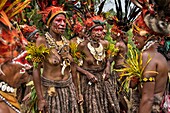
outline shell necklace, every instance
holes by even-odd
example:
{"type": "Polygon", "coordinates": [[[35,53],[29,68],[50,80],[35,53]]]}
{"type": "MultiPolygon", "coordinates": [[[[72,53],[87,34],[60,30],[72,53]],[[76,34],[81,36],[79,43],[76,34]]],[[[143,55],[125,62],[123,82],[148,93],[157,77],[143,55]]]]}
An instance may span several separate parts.
{"type": "MultiPolygon", "coordinates": [[[[57,41],[53,38],[52,37],[47,31],[45,35],[45,36],[47,43],[50,48],[54,48],[59,52],[57,53],[61,53],[63,49],[64,51],[67,46],[69,47],[69,43],[65,37],[63,36],[61,36],[62,41],[61,39],[61,41],[57,41]]],[[[64,76],[65,75],[64,72],[66,68],[66,67],[70,66],[70,60],[68,59],[63,59],[63,61],[61,65],[62,67],[61,74],[64,76]]],[[[69,52],[69,49],[68,50],[69,52]]]]}
{"type": "Polygon", "coordinates": [[[103,46],[100,42],[99,44],[99,47],[95,48],[92,46],[90,42],[88,42],[87,46],[90,52],[97,61],[97,64],[99,64],[99,62],[103,61],[103,60],[105,57],[106,56],[105,53],[103,46]]]}
{"type": "Polygon", "coordinates": [[[148,41],[144,46],[142,50],[141,49],[142,52],[148,49],[158,41],[156,41],[150,40],[152,41],[148,41]]]}

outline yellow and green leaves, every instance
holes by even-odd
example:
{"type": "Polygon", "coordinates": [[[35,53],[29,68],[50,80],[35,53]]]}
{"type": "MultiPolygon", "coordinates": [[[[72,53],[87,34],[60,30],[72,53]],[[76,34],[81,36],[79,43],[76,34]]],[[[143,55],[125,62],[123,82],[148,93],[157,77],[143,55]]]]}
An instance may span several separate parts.
{"type": "Polygon", "coordinates": [[[107,49],[106,47],[107,55],[108,58],[114,57],[115,54],[116,56],[116,53],[120,50],[114,46],[116,45],[111,43],[110,43],[108,47],[107,49]]]}
{"type": "Polygon", "coordinates": [[[128,48],[127,59],[125,59],[125,64],[124,62],[123,68],[119,69],[115,69],[115,71],[120,72],[121,72],[120,76],[120,80],[122,80],[121,87],[127,92],[129,92],[130,83],[131,79],[135,78],[139,80],[140,82],[142,79],[142,77],[144,70],[151,60],[151,58],[152,57],[148,56],[148,61],[147,59],[146,65],[143,66],[142,53],[139,53],[137,49],[133,47],[131,46],[133,45],[128,44],[128,48]]]}
{"type": "Polygon", "coordinates": [[[46,54],[50,54],[49,53],[50,50],[43,45],[41,45],[37,47],[35,44],[36,43],[29,43],[27,47],[26,48],[28,54],[26,58],[28,60],[33,62],[33,66],[36,67],[38,66],[38,63],[41,63],[45,57],[46,54]]]}

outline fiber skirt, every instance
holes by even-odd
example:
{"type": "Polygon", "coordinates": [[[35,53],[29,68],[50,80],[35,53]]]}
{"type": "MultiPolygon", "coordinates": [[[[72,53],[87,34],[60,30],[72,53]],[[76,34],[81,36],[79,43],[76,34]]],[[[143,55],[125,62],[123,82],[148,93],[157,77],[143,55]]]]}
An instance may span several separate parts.
{"type": "Polygon", "coordinates": [[[53,81],[49,80],[46,78],[42,77],[42,81],[44,96],[47,102],[48,102],[48,106],[47,111],[49,113],[79,113],[78,108],[77,102],[76,95],[75,87],[72,81],[72,76],[70,76],[70,78],[68,80],[64,81],[53,81]]]}
{"type": "Polygon", "coordinates": [[[89,69],[91,70],[87,70],[92,73],[97,77],[98,81],[97,83],[89,85],[88,82],[89,82],[86,76],[82,74],[80,75],[81,87],[81,92],[84,98],[83,109],[84,107],[84,113],[119,113],[120,110],[116,94],[116,90],[114,85],[112,81],[111,83],[111,79],[106,80],[108,81],[103,80],[102,73],[103,75],[103,69],[99,70],[93,70],[89,69]]]}

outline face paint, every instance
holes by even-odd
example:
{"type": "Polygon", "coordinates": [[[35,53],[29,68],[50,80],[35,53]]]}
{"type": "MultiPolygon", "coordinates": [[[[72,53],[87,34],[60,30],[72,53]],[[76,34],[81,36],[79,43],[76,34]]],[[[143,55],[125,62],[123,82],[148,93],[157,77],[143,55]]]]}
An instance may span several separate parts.
{"type": "Polygon", "coordinates": [[[93,40],[98,40],[104,37],[104,33],[103,28],[102,26],[97,26],[93,28],[91,32],[91,36],[93,40]]]}
{"type": "Polygon", "coordinates": [[[53,20],[51,24],[51,28],[55,33],[59,34],[63,34],[65,32],[66,26],[66,18],[64,14],[58,14],[53,20]]]}

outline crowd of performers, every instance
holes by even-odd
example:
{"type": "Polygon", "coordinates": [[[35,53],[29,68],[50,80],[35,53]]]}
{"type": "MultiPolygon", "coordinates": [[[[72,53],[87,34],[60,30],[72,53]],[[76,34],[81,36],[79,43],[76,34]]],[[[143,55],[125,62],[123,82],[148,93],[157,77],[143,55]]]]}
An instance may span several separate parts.
{"type": "Polygon", "coordinates": [[[45,4],[51,1],[43,0],[37,1],[37,6],[39,10],[35,10],[37,15],[41,15],[41,20],[39,24],[44,23],[41,28],[35,25],[21,24],[17,17],[25,7],[30,7],[31,0],[27,0],[23,1],[19,0],[14,1],[10,0],[3,0],[0,3],[0,113],[170,113],[169,93],[168,71],[170,71],[170,43],[169,6],[169,2],[165,0],[159,1],[155,0],[129,0],[128,3],[132,2],[140,9],[140,13],[136,15],[134,21],[129,22],[119,20],[118,16],[113,16],[109,19],[100,14],[96,14],[87,9],[83,9],[84,16],[82,16],[78,10],[79,6],[87,4],[87,2],[77,2],[76,9],[71,9],[73,16],[68,16],[68,11],[63,9],[63,5],[57,5],[57,1],[53,0],[50,6],[45,4]],[[71,31],[72,37],[65,36],[71,31]],[[109,35],[110,40],[106,39],[106,35],[109,35]],[[113,26],[108,30],[108,25],[113,26]],[[132,36],[128,35],[128,32],[131,32],[132,36]]]}

